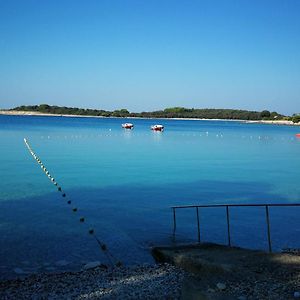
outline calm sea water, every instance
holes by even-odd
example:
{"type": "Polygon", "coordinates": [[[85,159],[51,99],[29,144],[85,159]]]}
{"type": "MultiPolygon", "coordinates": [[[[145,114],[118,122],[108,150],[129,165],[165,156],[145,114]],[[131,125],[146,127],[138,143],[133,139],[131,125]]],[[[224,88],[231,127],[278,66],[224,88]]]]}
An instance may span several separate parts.
{"type": "MultiPolygon", "coordinates": [[[[127,264],[153,262],[148,249],[154,245],[164,245],[172,243],[172,214],[169,206],[184,204],[251,203],[291,203],[300,201],[300,139],[294,138],[300,127],[264,125],[221,121],[151,120],[138,119],[128,120],[135,124],[135,130],[127,131],[121,128],[122,119],[78,118],[23,116],[0,116],[0,243],[0,278],[9,278],[22,271],[26,273],[80,269],[85,262],[98,260],[107,264],[106,257],[99,250],[97,243],[88,233],[88,228],[94,228],[97,235],[108,247],[116,258],[127,264]],[[28,139],[33,149],[67,194],[66,199],[58,192],[26,149],[23,140],[24,136],[28,139]],[[161,133],[150,131],[150,124],[161,123],[165,125],[165,131],[161,133]],[[86,223],[82,224],[78,221],[81,216],[86,217],[86,223]],[[74,205],[79,209],[76,213],[72,212],[74,205]],[[65,200],[72,200],[71,207],[65,200]]],[[[232,243],[237,246],[266,249],[267,241],[264,208],[239,209],[235,208],[231,212],[232,243]]],[[[300,209],[272,208],[270,212],[271,218],[271,232],[274,250],[286,247],[300,247],[300,209]]],[[[201,211],[202,237],[204,241],[227,243],[225,211],[221,209],[201,211]]],[[[191,242],[197,240],[195,210],[178,211],[177,242],[191,242]]]]}

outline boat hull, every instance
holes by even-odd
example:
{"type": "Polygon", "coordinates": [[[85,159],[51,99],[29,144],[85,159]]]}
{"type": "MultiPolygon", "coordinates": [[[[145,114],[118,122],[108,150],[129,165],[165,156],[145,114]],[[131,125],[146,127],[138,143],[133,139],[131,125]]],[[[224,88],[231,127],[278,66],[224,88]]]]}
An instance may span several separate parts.
{"type": "Polygon", "coordinates": [[[163,131],[164,130],[164,126],[160,125],[153,125],[152,127],[151,125],[151,130],[156,131],[163,131]]]}
{"type": "Polygon", "coordinates": [[[122,124],[122,128],[127,129],[133,129],[134,127],[134,125],[130,123],[124,123],[126,124],[122,124]]]}

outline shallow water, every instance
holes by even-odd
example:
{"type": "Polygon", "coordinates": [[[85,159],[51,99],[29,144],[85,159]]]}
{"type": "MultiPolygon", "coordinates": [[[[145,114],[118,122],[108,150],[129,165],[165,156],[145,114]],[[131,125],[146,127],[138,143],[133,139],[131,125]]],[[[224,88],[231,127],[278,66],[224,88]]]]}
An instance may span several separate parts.
{"type": "MultiPolygon", "coordinates": [[[[92,227],[101,241],[105,242],[117,260],[129,264],[153,262],[149,252],[150,245],[172,244],[172,213],[169,206],[184,204],[247,203],[288,203],[299,202],[300,196],[299,180],[300,176],[300,139],[294,138],[300,127],[267,125],[220,121],[156,120],[135,119],[126,121],[135,123],[134,131],[121,129],[122,119],[44,117],[32,116],[0,116],[1,160],[0,187],[0,277],[5,278],[14,276],[18,268],[25,272],[46,272],[79,269],[84,262],[98,260],[107,264],[107,259],[99,249],[97,244],[87,231],[92,227]],[[33,149],[67,194],[66,198],[62,197],[27,150],[22,140],[26,136],[33,149]],[[163,133],[149,131],[150,124],[163,123],[166,129],[163,133]],[[87,223],[80,224],[79,219],[83,215],[87,223]],[[74,206],[78,207],[78,213],[71,212],[74,206]],[[71,208],[65,200],[72,200],[71,208]]],[[[237,246],[266,249],[267,241],[264,208],[232,208],[231,217],[232,243],[237,246]]],[[[300,208],[270,208],[272,246],[276,250],[286,247],[300,247],[300,208]]],[[[204,241],[227,243],[226,218],[224,209],[201,209],[201,236],[204,241]]],[[[177,242],[197,241],[195,210],[185,210],[177,213],[177,242]]]]}

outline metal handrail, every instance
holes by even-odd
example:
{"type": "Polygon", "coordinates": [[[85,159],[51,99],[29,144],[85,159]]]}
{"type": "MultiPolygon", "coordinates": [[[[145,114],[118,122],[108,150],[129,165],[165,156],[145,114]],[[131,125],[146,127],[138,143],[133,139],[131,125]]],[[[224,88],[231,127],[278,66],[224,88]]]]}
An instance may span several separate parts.
{"type": "Polygon", "coordinates": [[[266,213],[267,232],[268,240],[268,248],[269,252],[272,252],[272,244],[271,239],[270,226],[269,207],[295,207],[300,206],[300,203],[275,203],[273,204],[269,203],[267,204],[221,204],[199,205],[190,205],[172,206],[171,208],[173,211],[173,235],[175,239],[176,233],[176,226],[177,228],[176,219],[176,209],[181,209],[194,208],[196,209],[197,231],[198,243],[201,243],[200,227],[199,208],[209,208],[226,207],[227,232],[228,246],[231,247],[230,224],[230,220],[229,207],[265,207],[266,213]]]}

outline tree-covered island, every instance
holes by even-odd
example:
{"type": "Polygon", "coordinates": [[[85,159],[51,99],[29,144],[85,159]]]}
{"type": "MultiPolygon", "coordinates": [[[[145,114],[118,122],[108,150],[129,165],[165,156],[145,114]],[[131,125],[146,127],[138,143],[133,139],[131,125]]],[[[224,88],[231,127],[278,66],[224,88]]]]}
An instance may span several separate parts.
{"type": "Polygon", "coordinates": [[[231,109],[207,109],[209,108],[202,109],[194,108],[174,107],[156,111],[148,112],[130,112],[126,109],[122,109],[110,111],[99,109],[86,109],[74,107],[57,106],[53,106],[46,104],[39,105],[19,106],[9,110],[12,111],[17,111],[34,112],[48,114],[66,115],[85,116],[115,117],[131,117],[154,118],[184,118],[207,119],[218,119],[241,120],[251,120],[255,121],[264,120],[290,120],[296,123],[300,122],[300,115],[294,115],[291,117],[280,114],[276,112],[271,112],[267,110],[264,110],[260,112],[254,111],[231,109]]]}

